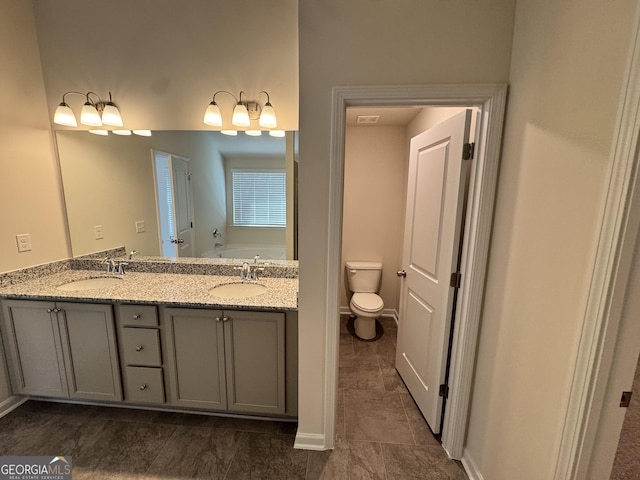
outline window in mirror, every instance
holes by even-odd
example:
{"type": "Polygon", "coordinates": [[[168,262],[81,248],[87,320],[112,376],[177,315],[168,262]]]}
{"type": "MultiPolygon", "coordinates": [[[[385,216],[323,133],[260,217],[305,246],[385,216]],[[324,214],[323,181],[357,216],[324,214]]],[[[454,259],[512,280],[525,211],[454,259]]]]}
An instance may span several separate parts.
{"type": "Polygon", "coordinates": [[[231,174],[232,186],[232,199],[233,225],[247,227],[286,227],[286,179],[285,170],[232,170],[231,174]]]}

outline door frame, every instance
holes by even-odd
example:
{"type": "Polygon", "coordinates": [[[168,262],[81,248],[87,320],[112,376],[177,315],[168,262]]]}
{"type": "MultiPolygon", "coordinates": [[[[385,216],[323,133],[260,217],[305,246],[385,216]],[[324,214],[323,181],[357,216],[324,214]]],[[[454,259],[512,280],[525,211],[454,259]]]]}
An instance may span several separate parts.
{"type": "Polygon", "coordinates": [[[332,95],[329,205],[328,226],[327,295],[325,299],[328,315],[325,334],[327,340],[325,344],[325,446],[333,449],[335,438],[335,426],[338,356],[339,310],[339,292],[341,265],[342,212],[344,186],[345,115],[347,107],[400,106],[477,106],[480,110],[480,131],[475,143],[478,147],[472,165],[462,256],[462,282],[456,308],[456,327],[453,337],[449,383],[450,390],[442,433],[442,444],[451,458],[462,459],[469,410],[486,270],[492,224],[507,93],[507,84],[470,84],[464,85],[364,86],[356,87],[333,87],[332,95]]]}

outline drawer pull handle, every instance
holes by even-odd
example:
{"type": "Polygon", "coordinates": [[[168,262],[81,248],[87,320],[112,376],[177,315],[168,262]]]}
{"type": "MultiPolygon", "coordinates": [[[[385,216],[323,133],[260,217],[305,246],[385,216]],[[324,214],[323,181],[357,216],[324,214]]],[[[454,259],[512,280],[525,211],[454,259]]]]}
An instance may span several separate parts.
{"type": "Polygon", "coordinates": [[[140,384],[140,390],[145,390],[147,389],[147,385],[146,384],[142,384],[141,386],[140,384]]]}
{"type": "Polygon", "coordinates": [[[143,350],[144,348],[144,346],[143,345],[140,345],[136,346],[136,351],[139,352],[143,350]]]}
{"type": "Polygon", "coordinates": [[[134,314],[133,317],[134,320],[138,320],[143,316],[140,314],[134,314]]]}

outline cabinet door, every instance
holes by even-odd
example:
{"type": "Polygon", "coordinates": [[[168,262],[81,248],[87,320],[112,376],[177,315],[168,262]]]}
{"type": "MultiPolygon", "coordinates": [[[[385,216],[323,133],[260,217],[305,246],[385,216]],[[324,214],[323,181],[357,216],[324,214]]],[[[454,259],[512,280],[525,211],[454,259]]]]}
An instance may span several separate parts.
{"type": "Polygon", "coordinates": [[[65,356],[68,388],[71,398],[103,400],[122,400],[122,391],[119,370],[113,314],[111,305],[62,303],[57,303],[60,312],[58,316],[64,344],[63,351],[65,356]]]}
{"type": "Polygon", "coordinates": [[[68,397],[67,387],[64,379],[64,365],[60,334],[56,314],[52,312],[56,305],[51,302],[14,301],[8,300],[3,302],[4,306],[3,332],[10,366],[10,373],[13,392],[18,394],[63,397],[68,397]]]}
{"type": "Polygon", "coordinates": [[[166,326],[167,368],[170,390],[170,402],[175,405],[217,410],[226,409],[226,396],[224,362],[224,348],[222,320],[222,312],[214,310],[203,310],[183,308],[165,308],[163,312],[166,326]]]}
{"type": "Polygon", "coordinates": [[[229,311],[224,313],[228,319],[225,323],[225,343],[228,398],[228,407],[229,411],[275,414],[285,414],[285,315],[281,313],[229,311]]]}

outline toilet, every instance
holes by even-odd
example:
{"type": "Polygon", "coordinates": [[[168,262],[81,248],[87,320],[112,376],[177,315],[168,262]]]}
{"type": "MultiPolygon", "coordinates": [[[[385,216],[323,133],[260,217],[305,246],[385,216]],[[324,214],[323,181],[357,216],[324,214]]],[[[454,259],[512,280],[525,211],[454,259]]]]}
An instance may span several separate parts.
{"type": "Polygon", "coordinates": [[[374,338],[376,334],[375,319],[381,315],[384,307],[384,303],[381,297],[377,293],[380,283],[382,271],[382,263],[378,262],[352,261],[347,261],[346,265],[349,289],[353,292],[349,307],[352,314],[356,316],[355,323],[355,332],[358,337],[365,340],[369,340],[374,338]]]}

